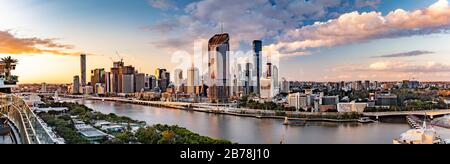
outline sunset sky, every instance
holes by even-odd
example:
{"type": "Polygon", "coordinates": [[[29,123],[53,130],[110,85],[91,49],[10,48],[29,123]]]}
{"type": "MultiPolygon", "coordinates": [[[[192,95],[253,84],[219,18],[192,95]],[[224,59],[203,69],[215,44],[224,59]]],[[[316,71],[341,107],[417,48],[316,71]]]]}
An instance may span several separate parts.
{"type": "Polygon", "coordinates": [[[20,76],[20,83],[70,83],[74,75],[80,75],[79,53],[88,53],[88,70],[96,68],[110,68],[113,60],[119,60],[116,51],[122,55],[127,65],[133,65],[141,72],[152,74],[156,68],[161,67],[171,70],[178,64],[170,61],[175,51],[184,50],[191,53],[195,40],[204,43],[222,28],[231,35],[231,51],[247,51],[251,49],[252,40],[261,39],[266,49],[281,54],[280,77],[285,77],[289,80],[312,81],[330,81],[375,80],[382,81],[401,80],[414,78],[421,81],[450,81],[450,8],[448,0],[0,0],[0,57],[12,56],[20,61],[15,74],[20,76]]]}

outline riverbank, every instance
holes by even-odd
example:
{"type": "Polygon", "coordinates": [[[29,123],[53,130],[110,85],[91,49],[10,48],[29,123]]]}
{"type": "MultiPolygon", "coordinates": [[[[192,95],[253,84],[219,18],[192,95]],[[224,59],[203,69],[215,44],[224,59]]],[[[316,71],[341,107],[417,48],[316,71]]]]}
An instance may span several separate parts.
{"type": "MultiPolygon", "coordinates": [[[[224,115],[229,115],[233,116],[246,117],[262,119],[275,119],[284,120],[288,117],[289,120],[294,120],[309,121],[328,122],[358,122],[359,119],[341,119],[321,118],[298,118],[294,117],[282,116],[266,116],[258,114],[245,114],[233,112],[216,110],[207,110],[198,108],[194,108],[193,111],[206,113],[224,115]]],[[[303,114],[306,116],[311,113],[305,114],[307,113],[302,113],[303,114]]],[[[319,115],[321,114],[316,114],[317,117],[321,116],[319,115]]],[[[340,115],[344,115],[346,114],[342,114],[340,115]]]]}
{"type": "Polygon", "coordinates": [[[83,104],[63,102],[65,103],[48,103],[44,106],[53,107],[65,107],[69,109],[68,112],[56,112],[40,113],[39,115],[45,122],[56,130],[57,134],[64,138],[68,144],[89,144],[93,143],[104,144],[232,144],[232,142],[221,139],[214,139],[206,136],[202,136],[187,129],[182,127],[157,124],[145,126],[147,122],[143,121],[139,121],[125,116],[119,116],[113,113],[107,113],[97,112],[83,104]],[[86,136],[84,132],[88,127],[90,131],[102,131],[98,133],[108,134],[93,138],[90,135],[86,136]]]}
{"type": "Polygon", "coordinates": [[[339,123],[335,122],[307,122],[306,126],[287,126],[283,125],[284,120],[280,119],[258,119],[254,117],[243,117],[219,114],[210,114],[210,113],[171,109],[124,103],[120,103],[105,101],[98,101],[78,99],[74,101],[87,106],[90,108],[103,113],[114,113],[120,116],[126,116],[136,120],[146,121],[150,125],[156,124],[179,125],[201,135],[208,136],[215,138],[221,138],[242,144],[279,144],[281,139],[284,138],[284,143],[289,144],[392,144],[392,139],[410,128],[406,123],[385,123],[365,124],[350,122],[339,123]]]}
{"type": "Polygon", "coordinates": [[[92,97],[88,97],[84,99],[99,101],[110,101],[115,102],[149,106],[166,108],[199,112],[222,115],[227,115],[243,117],[249,117],[261,119],[276,119],[283,120],[287,117],[291,120],[315,121],[332,122],[358,122],[358,119],[363,115],[356,113],[321,113],[301,112],[279,111],[258,110],[254,109],[234,108],[225,108],[223,107],[219,108],[211,106],[199,106],[195,104],[189,103],[169,102],[149,101],[145,101],[129,99],[113,98],[92,97]]]}

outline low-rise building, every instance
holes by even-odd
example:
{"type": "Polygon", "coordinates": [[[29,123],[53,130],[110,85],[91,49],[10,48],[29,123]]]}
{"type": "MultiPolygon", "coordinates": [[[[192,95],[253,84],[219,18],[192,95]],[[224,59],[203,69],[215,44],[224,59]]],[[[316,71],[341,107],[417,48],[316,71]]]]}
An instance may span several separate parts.
{"type": "Polygon", "coordinates": [[[338,112],[342,113],[355,112],[359,113],[363,113],[364,111],[368,106],[368,104],[366,103],[357,103],[353,101],[354,102],[346,103],[339,103],[337,104],[337,108],[338,112]]]}

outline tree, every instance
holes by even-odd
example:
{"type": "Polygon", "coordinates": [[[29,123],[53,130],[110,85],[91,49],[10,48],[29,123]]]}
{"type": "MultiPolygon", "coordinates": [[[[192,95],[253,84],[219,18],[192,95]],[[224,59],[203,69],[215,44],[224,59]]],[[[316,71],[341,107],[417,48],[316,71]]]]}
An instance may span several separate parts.
{"type": "Polygon", "coordinates": [[[11,70],[15,69],[15,65],[19,62],[18,61],[17,59],[14,59],[10,56],[6,57],[5,57],[1,59],[4,64],[5,62],[5,70],[6,78],[9,80],[11,77],[11,70]]]}
{"type": "Polygon", "coordinates": [[[144,128],[140,128],[136,133],[136,135],[138,142],[145,144],[157,144],[161,137],[155,128],[151,127],[148,127],[144,128]]]}

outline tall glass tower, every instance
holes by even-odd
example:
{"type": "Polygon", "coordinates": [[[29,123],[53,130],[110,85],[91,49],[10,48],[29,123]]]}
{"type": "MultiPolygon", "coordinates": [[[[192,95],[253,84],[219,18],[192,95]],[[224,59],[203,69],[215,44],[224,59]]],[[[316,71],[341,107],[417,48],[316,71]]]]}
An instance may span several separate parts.
{"type": "Polygon", "coordinates": [[[253,48],[254,54],[253,58],[254,58],[253,64],[255,73],[254,76],[256,76],[256,85],[254,91],[257,95],[260,95],[260,91],[261,85],[260,81],[262,73],[262,41],[260,40],[254,40],[253,43],[253,48]]]}
{"type": "Polygon", "coordinates": [[[211,102],[227,102],[230,94],[230,87],[228,79],[230,77],[229,64],[229,53],[230,49],[229,40],[229,34],[225,33],[223,34],[217,34],[210,39],[208,45],[208,68],[209,74],[208,72],[209,81],[208,79],[209,87],[208,97],[211,102]]]}

